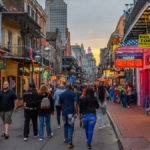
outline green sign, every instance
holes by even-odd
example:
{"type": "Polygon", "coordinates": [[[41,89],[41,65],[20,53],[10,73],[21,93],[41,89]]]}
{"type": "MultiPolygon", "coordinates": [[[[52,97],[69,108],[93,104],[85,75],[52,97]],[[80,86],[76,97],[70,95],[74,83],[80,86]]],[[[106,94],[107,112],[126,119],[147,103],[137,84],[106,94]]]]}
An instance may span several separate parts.
{"type": "Polygon", "coordinates": [[[0,69],[5,69],[6,65],[6,60],[1,58],[0,61],[0,69]]]}

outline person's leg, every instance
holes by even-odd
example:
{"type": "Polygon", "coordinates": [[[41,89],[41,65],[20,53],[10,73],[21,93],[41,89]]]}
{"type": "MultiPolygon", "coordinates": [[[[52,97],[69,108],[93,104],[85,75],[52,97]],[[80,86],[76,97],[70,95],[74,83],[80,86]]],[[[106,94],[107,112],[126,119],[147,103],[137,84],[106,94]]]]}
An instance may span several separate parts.
{"type": "Polygon", "coordinates": [[[85,114],[82,118],[83,126],[84,126],[87,139],[88,141],[88,125],[87,116],[85,114]]]}
{"type": "Polygon", "coordinates": [[[68,142],[68,121],[67,116],[63,116],[64,126],[64,142],[68,142]]]}
{"type": "Polygon", "coordinates": [[[45,117],[46,121],[46,125],[47,135],[49,138],[51,135],[51,115],[49,114],[48,113],[45,117]]]}
{"type": "Polygon", "coordinates": [[[103,120],[103,115],[101,110],[100,110],[98,115],[99,123],[99,128],[102,128],[103,120]]]}
{"type": "Polygon", "coordinates": [[[112,99],[112,94],[111,92],[109,97],[110,103],[112,99]]]}
{"type": "Polygon", "coordinates": [[[60,126],[61,122],[60,124],[61,111],[61,107],[57,106],[56,105],[57,117],[58,126],[60,126]]]}
{"type": "Polygon", "coordinates": [[[96,120],[96,115],[92,114],[94,115],[92,115],[89,117],[88,126],[88,145],[91,145],[93,135],[93,131],[95,126],[96,120]]]}
{"type": "Polygon", "coordinates": [[[38,134],[38,115],[37,111],[31,111],[32,115],[33,128],[34,136],[37,136],[38,134]]]}
{"type": "Polygon", "coordinates": [[[113,102],[115,105],[116,101],[116,94],[114,92],[113,98],[113,102]]]}
{"type": "Polygon", "coordinates": [[[44,116],[39,116],[39,135],[40,139],[43,139],[44,131],[44,116]]]}
{"type": "Polygon", "coordinates": [[[72,141],[74,129],[74,123],[70,124],[68,124],[68,143],[72,145],[73,142],[72,141]]]}
{"type": "Polygon", "coordinates": [[[30,114],[29,110],[24,110],[24,115],[25,119],[24,124],[24,138],[28,138],[29,132],[30,116],[30,114]]]}

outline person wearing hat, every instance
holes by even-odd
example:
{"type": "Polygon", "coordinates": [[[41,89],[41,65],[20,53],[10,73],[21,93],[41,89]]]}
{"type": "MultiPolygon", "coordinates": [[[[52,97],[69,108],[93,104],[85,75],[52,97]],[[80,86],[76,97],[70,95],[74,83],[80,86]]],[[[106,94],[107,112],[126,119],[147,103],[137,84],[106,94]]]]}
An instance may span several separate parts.
{"type": "Polygon", "coordinates": [[[61,123],[60,121],[61,113],[61,106],[59,106],[60,95],[66,90],[64,90],[64,86],[62,83],[58,88],[54,94],[54,98],[55,104],[57,115],[58,129],[60,129],[61,125],[60,127],[61,123]]]}
{"type": "Polygon", "coordinates": [[[8,131],[9,127],[9,126],[12,122],[12,115],[13,111],[15,112],[17,108],[17,97],[14,91],[10,88],[9,89],[9,85],[8,81],[5,81],[3,85],[3,90],[0,91],[0,116],[3,122],[4,130],[4,134],[3,132],[2,137],[5,137],[3,138],[8,139],[9,137],[8,131]]]}
{"type": "Polygon", "coordinates": [[[32,84],[29,84],[29,88],[28,90],[24,92],[24,98],[23,96],[24,104],[24,115],[25,119],[24,124],[24,141],[27,141],[28,140],[29,130],[30,120],[32,120],[33,126],[34,137],[38,137],[38,126],[37,122],[38,116],[38,110],[40,103],[39,96],[34,83],[30,83],[32,84]]]}

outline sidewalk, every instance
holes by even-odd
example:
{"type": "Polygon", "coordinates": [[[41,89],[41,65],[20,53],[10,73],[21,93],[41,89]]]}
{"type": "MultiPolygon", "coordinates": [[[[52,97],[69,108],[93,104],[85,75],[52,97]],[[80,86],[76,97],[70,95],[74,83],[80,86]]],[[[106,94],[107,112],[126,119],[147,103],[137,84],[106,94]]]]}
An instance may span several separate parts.
{"type": "Polygon", "coordinates": [[[125,150],[150,150],[150,117],[146,115],[143,109],[139,107],[135,106],[131,106],[131,108],[130,109],[124,108],[122,108],[120,104],[112,104],[108,103],[108,112],[109,112],[112,119],[115,123],[119,131],[119,134],[121,135],[118,135],[120,139],[122,145],[125,150]]]}

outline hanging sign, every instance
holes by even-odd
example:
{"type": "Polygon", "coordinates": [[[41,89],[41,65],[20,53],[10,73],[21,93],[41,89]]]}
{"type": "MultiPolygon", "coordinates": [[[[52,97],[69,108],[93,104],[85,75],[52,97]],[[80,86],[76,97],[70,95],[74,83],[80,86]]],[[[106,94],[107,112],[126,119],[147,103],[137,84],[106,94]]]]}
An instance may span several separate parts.
{"type": "Polygon", "coordinates": [[[150,35],[142,34],[140,34],[139,37],[139,45],[138,43],[139,48],[150,48],[150,35]]]}

